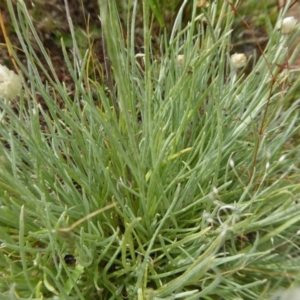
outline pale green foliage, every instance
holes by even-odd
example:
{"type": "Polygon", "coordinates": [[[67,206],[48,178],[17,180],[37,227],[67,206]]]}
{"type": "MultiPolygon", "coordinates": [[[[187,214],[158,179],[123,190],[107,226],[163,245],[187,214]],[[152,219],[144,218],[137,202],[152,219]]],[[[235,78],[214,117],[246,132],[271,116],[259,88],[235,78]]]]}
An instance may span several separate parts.
{"type": "Polygon", "coordinates": [[[134,0],[126,41],[119,25],[115,1],[99,0],[103,29],[111,64],[108,68],[112,85],[90,79],[89,52],[81,58],[73,39],[72,59],[62,44],[66,62],[75,85],[75,92],[70,95],[65,86],[57,77],[49,57],[37,35],[25,6],[19,1],[16,16],[8,0],[14,26],[28,60],[27,67],[18,61],[28,84],[15,112],[8,103],[0,103],[3,116],[0,131],[1,140],[0,197],[0,292],[9,299],[267,299],[270,293],[299,279],[299,191],[299,147],[292,138],[299,129],[298,100],[294,96],[299,87],[299,80],[290,71],[284,70],[280,73],[276,63],[281,64],[285,61],[288,46],[299,33],[283,37],[275,27],[265,53],[254,66],[249,76],[230,68],[230,41],[233,13],[226,0],[218,8],[214,1],[203,13],[208,22],[198,23],[195,4],[190,22],[186,28],[181,28],[182,10],[178,14],[170,38],[162,37],[160,56],[154,56],[150,41],[149,6],[143,2],[145,59],[136,58],[134,24],[136,4],[134,0]],[[36,39],[44,54],[46,66],[36,56],[31,44],[32,36],[36,39]],[[64,255],[74,255],[77,264],[67,265],[64,255]],[[37,96],[45,101],[47,110],[37,103],[37,96]],[[183,63],[178,64],[177,55],[184,55],[183,63]],[[42,82],[40,73],[46,74],[47,83],[42,82]],[[63,109],[57,105],[58,101],[63,101],[63,109]],[[90,215],[102,208],[106,210],[90,215]]]}

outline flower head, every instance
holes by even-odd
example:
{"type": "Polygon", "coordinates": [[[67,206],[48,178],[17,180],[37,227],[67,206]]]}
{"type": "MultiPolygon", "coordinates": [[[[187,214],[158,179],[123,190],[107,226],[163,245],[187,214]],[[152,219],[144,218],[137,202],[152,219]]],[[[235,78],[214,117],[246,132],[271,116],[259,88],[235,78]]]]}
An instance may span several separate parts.
{"type": "Polygon", "coordinates": [[[19,95],[22,87],[22,83],[21,76],[18,75],[14,72],[8,69],[7,67],[0,64],[0,98],[8,100],[14,98],[18,95],[19,95]]]}
{"type": "Polygon", "coordinates": [[[184,62],[184,55],[178,55],[177,58],[177,62],[179,66],[183,66],[184,62]]]}
{"type": "Polygon", "coordinates": [[[198,0],[197,5],[197,7],[203,8],[207,8],[209,5],[209,1],[205,0],[198,0]]]}
{"type": "Polygon", "coordinates": [[[289,289],[284,291],[280,291],[278,292],[274,295],[273,296],[272,300],[283,300],[287,299],[292,300],[298,300],[300,295],[300,289],[299,287],[297,288],[289,289]]]}
{"type": "Polygon", "coordinates": [[[231,63],[234,69],[236,69],[241,68],[245,66],[247,61],[246,55],[243,53],[236,53],[232,55],[231,56],[231,63]]]}
{"type": "Polygon", "coordinates": [[[288,34],[293,31],[297,23],[297,19],[296,19],[292,16],[290,17],[288,17],[284,18],[281,24],[281,32],[284,34],[288,34]]]}

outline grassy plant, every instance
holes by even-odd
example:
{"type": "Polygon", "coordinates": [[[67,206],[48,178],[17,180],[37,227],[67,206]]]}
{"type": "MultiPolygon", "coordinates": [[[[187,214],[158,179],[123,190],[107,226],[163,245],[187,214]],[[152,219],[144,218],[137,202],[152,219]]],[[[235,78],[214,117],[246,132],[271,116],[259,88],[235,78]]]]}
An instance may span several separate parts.
{"type": "Polygon", "coordinates": [[[137,1],[133,1],[126,40],[120,25],[115,1],[99,0],[102,28],[108,55],[106,74],[111,80],[111,85],[92,80],[89,75],[101,67],[91,63],[91,54],[87,51],[82,57],[73,38],[73,49],[67,50],[62,42],[65,61],[75,86],[71,93],[59,79],[48,55],[39,39],[24,3],[18,0],[16,7],[8,0],[9,9],[15,29],[28,61],[24,66],[14,51],[14,56],[24,76],[25,89],[18,103],[1,102],[2,115],[0,133],[2,143],[0,177],[1,206],[0,221],[0,291],[6,299],[248,299],[267,299],[274,290],[299,282],[299,178],[299,147],[294,138],[298,129],[299,81],[293,72],[279,67],[287,57],[288,46],[292,44],[300,29],[286,37],[274,28],[264,55],[256,63],[248,76],[231,68],[229,54],[234,8],[225,1],[221,5],[214,2],[202,12],[207,21],[199,22],[195,1],[190,23],[185,28],[181,28],[182,10],[178,14],[170,37],[162,36],[159,59],[152,53],[148,3],[143,1],[145,51],[141,60],[135,52],[135,29],[134,24],[137,1]],[[38,58],[31,43],[32,37],[36,40],[44,55],[43,62],[38,58]],[[178,62],[178,54],[184,55],[183,63],[178,62]],[[42,82],[41,74],[48,79],[42,82]]]}

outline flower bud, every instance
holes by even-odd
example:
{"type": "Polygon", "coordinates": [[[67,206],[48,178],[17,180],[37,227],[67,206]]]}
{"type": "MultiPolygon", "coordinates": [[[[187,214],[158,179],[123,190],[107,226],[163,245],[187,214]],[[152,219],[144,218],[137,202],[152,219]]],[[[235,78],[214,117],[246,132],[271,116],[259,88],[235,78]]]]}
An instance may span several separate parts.
{"type": "Polygon", "coordinates": [[[18,94],[19,96],[22,87],[22,83],[21,76],[18,75],[14,72],[8,69],[7,67],[0,64],[0,98],[8,100],[15,98],[18,94]]]}
{"type": "Polygon", "coordinates": [[[236,53],[232,55],[231,56],[231,63],[233,68],[236,69],[241,68],[245,66],[247,61],[246,55],[243,53],[236,53]]]}
{"type": "Polygon", "coordinates": [[[296,25],[297,21],[292,15],[291,17],[287,17],[283,19],[281,26],[281,30],[282,34],[288,34],[293,31],[296,25]]]}

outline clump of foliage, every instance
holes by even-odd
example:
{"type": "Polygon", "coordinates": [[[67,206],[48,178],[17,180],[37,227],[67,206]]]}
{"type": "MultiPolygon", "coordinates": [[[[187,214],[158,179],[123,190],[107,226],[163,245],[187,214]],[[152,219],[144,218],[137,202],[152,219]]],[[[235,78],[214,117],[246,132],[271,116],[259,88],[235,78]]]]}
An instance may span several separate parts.
{"type": "MultiPolygon", "coordinates": [[[[23,1],[17,1],[15,10],[11,0],[7,1],[13,24],[27,59],[27,66],[20,62],[16,53],[12,52],[24,78],[24,90],[18,102],[1,101],[0,196],[0,292],[9,299],[267,299],[273,291],[299,281],[299,179],[299,147],[295,139],[299,126],[299,80],[286,63],[288,52],[300,29],[283,36],[278,29],[282,15],[273,29],[264,53],[252,67],[249,75],[230,65],[230,49],[234,9],[227,1],[214,2],[199,11],[196,0],[192,8],[190,23],[182,27],[184,5],[180,8],[170,36],[161,36],[160,57],[155,56],[151,44],[150,5],[143,0],[143,54],[135,51],[135,23],[138,1],[129,6],[126,36],[119,22],[116,1],[99,0],[102,30],[107,56],[104,69],[93,60],[90,52],[80,53],[74,34],[70,53],[61,41],[66,65],[74,83],[74,90],[70,92],[53,67],[51,60],[37,34],[23,1]],[[45,56],[42,63],[31,43],[33,36],[45,56]],[[104,73],[105,80],[95,80],[93,74],[99,71],[104,73]]],[[[70,31],[75,33],[70,19],[70,31]]]]}

